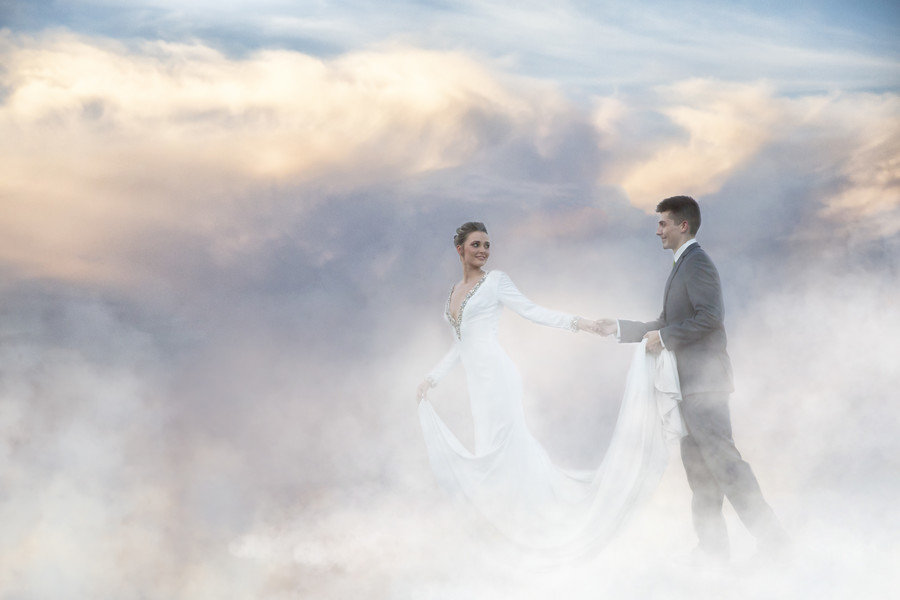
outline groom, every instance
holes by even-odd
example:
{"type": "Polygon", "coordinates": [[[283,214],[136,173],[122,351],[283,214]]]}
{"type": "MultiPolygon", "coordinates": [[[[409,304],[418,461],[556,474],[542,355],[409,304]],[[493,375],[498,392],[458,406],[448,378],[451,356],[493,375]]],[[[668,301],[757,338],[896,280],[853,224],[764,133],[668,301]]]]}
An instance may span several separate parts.
{"type": "Polygon", "coordinates": [[[730,550],[722,511],[723,498],[727,497],[744,524],[755,537],[761,552],[780,550],[786,541],[786,536],[771,508],[764,499],[757,481],[748,463],[743,460],[733,441],[728,402],[733,389],[731,365],[726,349],[723,296],[717,270],[710,258],[694,239],[700,225],[700,211],[697,202],[689,196],[674,196],[661,201],[656,208],[659,218],[657,232],[664,248],[674,251],[674,263],[665,288],[663,310],[658,320],[649,322],[603,319],[598,322],[598,333],[609,335],[616,333],[620,342],[638,342],[645,339],[648,352],[658,352],[664,347],[675,354],[683,398],[680,407],[688,432],[681,442],[682,459],[692,493],[693,522],[699,541],[698,554],[726,561],[730,550]]]}

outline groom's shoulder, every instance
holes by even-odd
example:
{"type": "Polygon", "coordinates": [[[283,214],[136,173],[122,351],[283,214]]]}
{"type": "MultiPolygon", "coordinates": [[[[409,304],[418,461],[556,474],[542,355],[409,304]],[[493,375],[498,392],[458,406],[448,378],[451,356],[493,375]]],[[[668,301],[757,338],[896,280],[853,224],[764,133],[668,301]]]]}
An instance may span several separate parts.
{"type": "Polygon", "coordinates": [[[711,260],[711,259],[705,249],[698,244],[700,243],[695,243],[686,249],[685,256],[685,260],[711,260]]]}
{"type": "Polygon", "coordinates": [[[690,266],[696,268],[706,269],[710,268],[714,270],[716,269],[715,265],[708,253],[698,244],[694,244],[684,256],[685,262],[685,266],[690,266]]]}

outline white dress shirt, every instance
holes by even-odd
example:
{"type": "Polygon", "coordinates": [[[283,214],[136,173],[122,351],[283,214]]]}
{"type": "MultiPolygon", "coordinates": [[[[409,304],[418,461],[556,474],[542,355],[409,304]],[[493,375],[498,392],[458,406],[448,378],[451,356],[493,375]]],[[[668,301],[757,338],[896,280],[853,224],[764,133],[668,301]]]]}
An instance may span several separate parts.
{"type": "Polygon", "coordinates": [[[673,267],[684,253],[688,247],[692,245],[697,243],[696,238],[691,238],[681,245],[678,249],[674,254],[673,267]]]}

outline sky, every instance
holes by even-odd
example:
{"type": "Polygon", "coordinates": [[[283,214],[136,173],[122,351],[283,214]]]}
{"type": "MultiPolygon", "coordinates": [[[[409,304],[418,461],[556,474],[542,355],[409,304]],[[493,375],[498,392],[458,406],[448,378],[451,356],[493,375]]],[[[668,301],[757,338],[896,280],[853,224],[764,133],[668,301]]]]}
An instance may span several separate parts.
{"type": "MultiPolygon", "coordinates": [[[[898,477],[900,278],[900,6],[891,2],[385,2],[0,0],[0,596],[11,598],[446,598],[645,597],[663,590],[672,598],[715,597],[885,597],[897,584],[898,477]],[[451,236],[463,221],[485,221],[493,246],[489,267],[506,271],[526,295],[542,305],[589,317],[655,318],[670,260],[655,237],[655,203],[677,193],[697,197],[704,215],[698,238],[721,271],[736,389],[730,402],[736,441],[802,556],[791,569],[752,571],[753,541],[728,511],[735,567],[724,576],[691,577],[672,565],[691,548],[690,499],[676,448],[655,498],[590,569],[528,574],[476,557],[432,480],[416,416],[415,387],[453,342],[442,312],[447,291],[460,274],[451,236]]],[[[632,349],[611,340],[548,330],[506,314],[500,337],[524,375],[529,426],[559,464],[576,468],[598,464],[613,427],[632,349]]],[[[435,406],[464,442],[472,442],[464,375],[458,369],[431,394],[435,406]]]]}

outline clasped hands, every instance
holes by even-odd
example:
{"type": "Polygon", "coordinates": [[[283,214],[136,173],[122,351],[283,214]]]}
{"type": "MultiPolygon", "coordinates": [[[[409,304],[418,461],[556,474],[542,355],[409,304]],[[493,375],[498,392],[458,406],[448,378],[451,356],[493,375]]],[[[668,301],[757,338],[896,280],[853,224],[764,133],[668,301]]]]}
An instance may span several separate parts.
{"type": "Polygon", "coordinates": [[[613,319],[605,319],[591,320],[579,318],[577,324],[578,330],[582,331],[586,331],[603,336],[615,335],[617,331],[617,321],[613,319]]]}
{"type": "MultiPolygon", "coordinates": [[[[618,330],[618,325],[617,320],[604,318],[593,321],[585,319],[579,319],[578,324],[578,329],[591,332],[603,336],[608,336],[616,334],[618,330]]],[[[664,347],[662,343],[660,334],[658,330],[654,330],[646,333],[643,337],[646,342],[646,350],[654,354],[660,352],[664,347]]]]}

